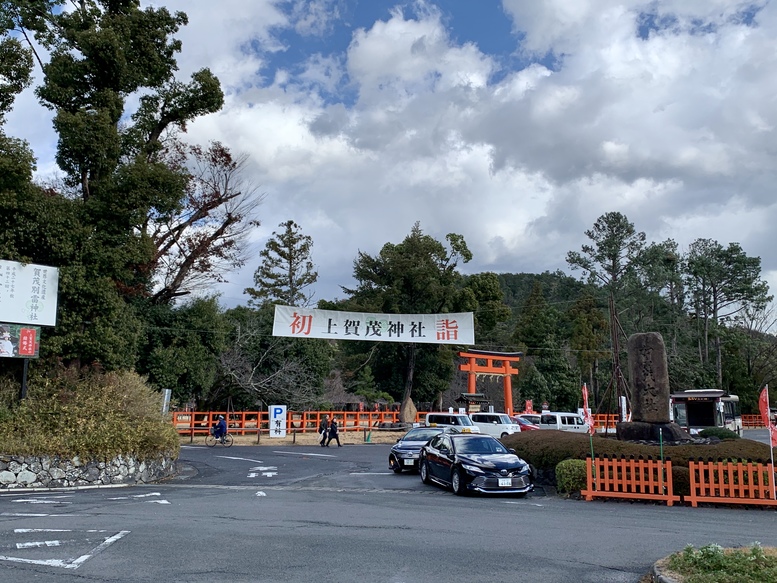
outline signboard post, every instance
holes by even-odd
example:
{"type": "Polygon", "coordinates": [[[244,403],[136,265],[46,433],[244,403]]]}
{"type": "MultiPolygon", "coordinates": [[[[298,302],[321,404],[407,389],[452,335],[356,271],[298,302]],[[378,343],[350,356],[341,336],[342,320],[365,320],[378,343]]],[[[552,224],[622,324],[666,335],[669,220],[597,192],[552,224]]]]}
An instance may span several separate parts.
{"type": "Polygon", "coordinates": [[[281,438],[286,437],[287,413],[287,405],[272,405],[269,407],[270,417],[270,437],[277,438],[281,438]]]}
{"type": "Polygon", "coordinates": [[[57,268],[34,264],[25,264],[13,261],[0,260],[0,321],[8,324],[0,324],[0,357],[14,357],[23,359],[23,369],[20,399],[26,398],[29,359],[38,357],[41,332],[40,326],[56,326],[59,272],[57,268]]]}

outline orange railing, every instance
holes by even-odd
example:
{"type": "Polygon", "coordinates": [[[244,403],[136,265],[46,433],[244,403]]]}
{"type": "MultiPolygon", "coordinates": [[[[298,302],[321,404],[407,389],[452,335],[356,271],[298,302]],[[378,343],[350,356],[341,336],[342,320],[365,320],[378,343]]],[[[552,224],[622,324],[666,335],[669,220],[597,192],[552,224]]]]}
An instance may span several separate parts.
{"type": "MultiPolygon", "coordinates": [[[[265,411],[242,411],[238,412],[212,411],[206,412],[176,411],[171,413],[173,425],[181,435],[205,435],[216,422],[220,414],[225,416],[230,433],[237,435],[257,434],[258,431],[269,432],[269,413],[265,411]]],[[[299,412],[291,411],[287,413],[286,431],[299,433],[316,432],[321,420],[326,415],[329,419],[336,418],[340,431],[355,431],[378,427],[385,423],[399,423],[399,412],[359,412],[337,411],[311,411],[299,412]]],[[[425,411],[416,414],[416,422],[423,423],[426,416],[425,411]]]]}
{"type": "Polygon", "coordinates": [[[666,502],[668,506],[680,501],[680,497],[673,494],[673,488],[671,476],[671,460],[638,459],[621,457],[620,459],[604,457],[591,459],[589,455],[586,460],[587,478],[587,488],[580,493],[588,500],[592,500],[596,497],[657,500],[666,502]]]}
{"type": "Polygon", "coordinates": [[[754,414],[748,414],[746,415],[742,415],[742,420],[743,428],[764,428],[765,426],[762,419],[760,415],[754,414]]]}
{"type": "Polygon", "coordinates": [[[706,462],[689,460],[691,494],[683,498],[695,508],[699,502],[777,506],[775,498],[775,475],[771,461],[766,464],[750,462],[710,461],[706,462]]]}

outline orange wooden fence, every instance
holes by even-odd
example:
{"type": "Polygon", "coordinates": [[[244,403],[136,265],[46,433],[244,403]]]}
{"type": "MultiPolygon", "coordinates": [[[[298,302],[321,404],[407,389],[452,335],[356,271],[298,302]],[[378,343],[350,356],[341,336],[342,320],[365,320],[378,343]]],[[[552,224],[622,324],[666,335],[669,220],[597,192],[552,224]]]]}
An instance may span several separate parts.
{"type": "MultiPolygon", "coordinates": [[[[224,415],[227,422],[229,432],[236,435],[257,434],[258,430],[269,433],[269,413],[265,411],[243,411],[237,412],[215,411],[205,412],[177,411],[171,413],[173,425],[181,435],[205,435],[216,422],[219,415],[224,415]]],[[[385,423],[397,423],[399,419],[399,412],[358,412],[336,411],[311,411],[301,412],[289,411],[287,415],[287,424],[286,431],[302,433],[309,432],[316,433],[321,419],[326,415],[329,419],[336,418],[340,431],[353,431],[379,427],[385,423]]],[[[426,412],[417,413],[416,422],[424,423],[426,412]]]]}
{"type": "MultiPolygon", "coordinates": [[[[618,421],[618,414],[594,414],[593,416],[595,423],[596,429],[602,429],[606,426],[613,428],[618,421]]],[[[742,415],[743,427],[748,429],[757,428],[764,428],[765,426],[760,415],[754,414],[742,415]]]]}
{"type": "Polygon", "coordinates": [[[691,493],[683,498],[695,508],[699,502],[777,506],[775,498],[775,474],[771,462],[763,463],[724,461],[690,461],[689,462],[691,493]]]}
{"type": "Polygon", "coordinates": [[[605,457],[592,459],[589,455],[586,460],[587,480],[587,488],[580,493],[588,500],[592,500],[596,497],[657,500],[666,502],[668,506],[680,501],[680,497],[673,494],[671,474],[671,460],[667,459],[665,461],[630,457],[612,458],[605,457]]]}
{"type": "Polygon", "coordinates": [[[742,415],[743,428],[764,428],[765,426],[762,419],[760,415],[754,414],[749,414],[745,415],[742,415]]]}

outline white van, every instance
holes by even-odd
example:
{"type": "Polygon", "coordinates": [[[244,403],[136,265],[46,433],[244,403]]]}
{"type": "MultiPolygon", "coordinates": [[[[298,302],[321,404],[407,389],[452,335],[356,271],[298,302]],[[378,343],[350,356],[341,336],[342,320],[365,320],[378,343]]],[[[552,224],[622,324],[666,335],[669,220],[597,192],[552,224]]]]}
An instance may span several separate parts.
{"type": "Polygon", "coordinates": [[[436,412],[426,414],[425,425],[429,426],[448,427],[452,427],[462,433],[480,433],[479,427],[475,426],[470,417],[464,414],[436,412]]]}
{"type": "Polygon", "coordinates": [[[582,416],[576,413],[566,412],[551,412],[543,411],[540,417],[538,425],[541,429],[554,429],[564,431],[583,433],[588,432],[589,427],[587,423],[583,420],[582,416]]]}
{"type": "Polygon", "coordinates": [[[469,416],[473,423],[479,428],[481,433],[488,434],[498,438],[503,438],[514,433],[519,433],[521,430],[520,426],[512,421],[509,416],[503,413],[487,413],[481,412],[479,413],[471,413],[469,416]]]}

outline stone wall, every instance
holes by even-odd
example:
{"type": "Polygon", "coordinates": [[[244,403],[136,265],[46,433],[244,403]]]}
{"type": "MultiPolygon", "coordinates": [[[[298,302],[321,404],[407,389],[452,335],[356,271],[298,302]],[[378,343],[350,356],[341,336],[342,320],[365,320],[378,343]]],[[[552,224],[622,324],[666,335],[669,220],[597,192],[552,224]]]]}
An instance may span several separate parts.
{"type": "Polygon", "coordinates": [[[139,460],[130,456],[121,456],[108,461],[82,460],[77,457],[70,459],[42,456],[16,456],[0,454],[0,489],[39,488],[63,488],[81,486],[93,486],[115,484],[129,484],[152,483],[176,474],[176,460],[167,456],[161,456],[155,459],[139,460]]]}

